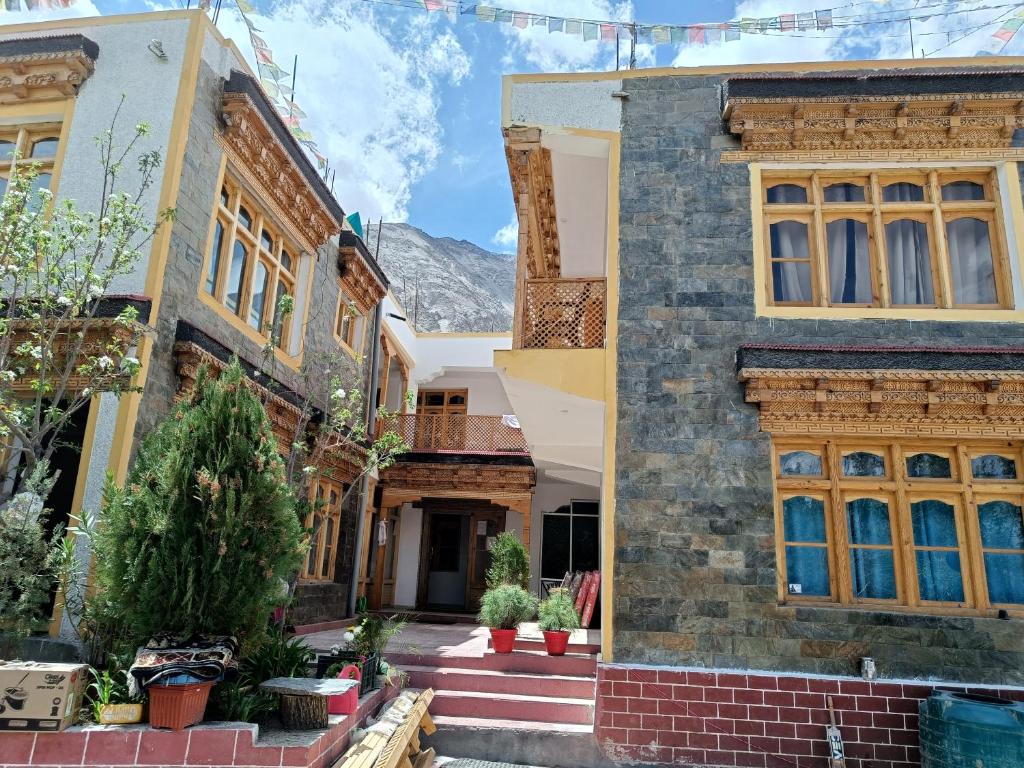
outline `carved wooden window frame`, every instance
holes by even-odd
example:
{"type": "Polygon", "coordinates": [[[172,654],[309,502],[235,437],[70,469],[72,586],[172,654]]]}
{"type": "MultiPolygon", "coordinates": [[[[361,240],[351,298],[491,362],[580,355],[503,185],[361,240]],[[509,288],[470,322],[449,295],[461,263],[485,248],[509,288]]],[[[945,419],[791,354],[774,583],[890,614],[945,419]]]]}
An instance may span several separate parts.
{"type": "MultiPolygon", "coordinates": [[[[990,600],[984,560],[986,552],[997,551],[983,546],[977,505],[994,500],[1009,501],[1024,510],[1024,443],[1003,441],[958,443],[951,440],[923,440],[803,437],[799,438],[773,438],[772,456],[778,599],[785,604],[841,605],[905,612],[959,615],[996,615],[1000,610],[1017,617],[1024,617],[1024,603],[996,603],[990,600]],[[864,497],[888,498],[896,593],[894,600],[859,598],[853,594],[845,499],[864,497]],[[786,541],[782,502],[801,495],[825,500],[830,597],[793,594],[787,580],[786,548],[793,543],[786,541]],[[917,550],[955,550],[959,555],[963,600],[959,602],[921,599],[916,556],[917,550]],[[921,500],[940,500],[953,506],[957,540],[955,547],[921,544],[915,541],[910,505],[921,500]],[[842,455],[854,451],[878,452],[885,457],[885,475],[881,477],[847,477],[842,474],[842,455]],[[974,478],[970,459],[988,453],[1012,458],[1016,462],[1016,480],[995,480],[974,478]],[[906,457],[921,453],[935,453],[950,458],[950,478],[918,478],[907,476],[906,457]],[[781,475],[781,456],[797,451],[818,452],[822,459],[821,476],[781,475]]],[[[1024,554],[1024,549],[1004,552],[1024,554]]]]}
{"type": "MultiPolygon", "coordinates": [[[[234,321],[264,339],[270,338],[281,286],[293,299],[293,307],[298,306],[298,274],[303,252],[266,211],[256,198],[245,190],[242,184],[226,169],[220,180],[200,281],[200,292],[214,300],[234,321]],[[233,310],[227,302],[228,281],[233,252],[237,242],[246,250],[241,276],[241,290],[237,305],[233,310]],[[257,265],[262,265],[267,275],[258,327],[253,324],[254,277],[257,265]],[[250,219],[250,227],[240,223],[240,212],[244,208],[250,219]],[[266,245],[265,234],[271,241],[270,249],[266,245]]],[[[286,354],[291,354],[291,331],[295,309],[284,318],[280,332],[280,349],[286,354]]]]}
{"type": "Polygon", "coordinates": [[[346,352],[355,357],[362,353],[362,341],[364,336],[363,327],[365,317],[359,310],[356,304],[338,280],[338,298],[333,327],[333,331],[335,338],[346,352]]]}
{"type": "Polygon", "coordinates": [[[867,169],[764,169],[761,174],[760,199],[763,229],[759,234],[764,244],[766,295],[768,307],[854,307],[908,309],[1013,309],[1013,290],[1001,197],[995,168],[867,169]],[[893,304],[888,282],[885,225],[901,218],[922,221],[927,227],[930,264],[935,302],[928,304],[893,304]],[[946,227],[951,220],[974,217],[988,224],[996,298],[996,303],[956,303],[949,252],[946,242],[946,227]],[[829,222],[847,218],[867,222],[872,303],[832,302],[826,226],[829,222]],[[772,274],[771,224],[788,219],[808,224],[812,302],[775,301],[772,274]],[[985,200],[943,200],[941,191],[945,185],[957,181],[970,181],[983,185],[985,200]],[[864,188],[865,202],[824,202],[822,189],[835,183],[852,183],[864,188]],[[901,181],[922,186],[924,199],[920,202],[888,202],[883,200],[882,188],[901,181]],[[780,184],[790,184],[802,187],[807,191],[807,203],[768,203],[768,189],[780,184]]]}
{"type": "Polygon", "coordinates": [[[310,548],[303,565],[301,578],[306,581],[333,581],[336,567],[340,537],[342,510],[341,502],[344,497],[344,483],[322,476],[317,481],[313,494],[314,509],[310,510],[305,521],[306,528],[310,530],[317,529],[310,542],[310,548]],[[331,493],[335,494],[335,503],[331,502],[331,493]]]}

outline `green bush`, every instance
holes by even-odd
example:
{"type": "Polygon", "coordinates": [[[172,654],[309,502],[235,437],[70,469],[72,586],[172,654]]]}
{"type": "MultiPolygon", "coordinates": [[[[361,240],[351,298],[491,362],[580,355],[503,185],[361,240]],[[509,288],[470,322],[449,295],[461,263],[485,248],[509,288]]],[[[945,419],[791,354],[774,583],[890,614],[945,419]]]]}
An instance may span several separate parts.
{"type": "Polygon", "coordinates": [[[539,603],[538,610],[538,623],[541,631],[553,631],[572,630],[580,627],[579,618],[570,594],[567,590],[560,588],[551,589],[550,596],[539,603]]]}
{"type": "Polygon", "coordinates": [[[261,682],[278,677],[308,677],[309,666],[316,656],[312,648],[300,637],[286,637],[280,632],[272,632],[268,637],[242,657],[239,664],[239,682],[244,686],[258,686],[261,682]]]}
{"type": "Polygon", "coordinates": [[[495,629],[516,629],[519,624],[532,618],[537,610],[537,599],[520,586],[512,584],[502,584],[487,590],[482,597],[478,620],[482,625],[495,629]]]}
{"type": "Polygon", "coordinates": [[[246,382],[236,359],[214,381],[202,369],[195,388],[143,442],[123,488],[108,480],[96,543],[97,582],[105,600],[134,638],[142,640],[156,633],[234,635],[242,640],[261,633],[279,595],[279,577],[286,577],[298,567],[308,546],[295,512],[295,500],[286,481],[284,468],[265,410],[246,382]]]}
{"type": "Polygon", "coordinates": [[[486,581],[489,589],[505,584],[517,585],[525,589],[529,589],[529,555],[524,545],[513,532],[503,532],[498,534],[491,548],[491,565],[486,574],[486,581]]]}
{"type": "Polygon", "coordinates": [[[211,694],[211,708],[213,716],[218,720],[230,722],[258,722],[277,709],[279,695],[264,691],[252,686],[243,685],[240,680],[215,686],[211,694]]]}

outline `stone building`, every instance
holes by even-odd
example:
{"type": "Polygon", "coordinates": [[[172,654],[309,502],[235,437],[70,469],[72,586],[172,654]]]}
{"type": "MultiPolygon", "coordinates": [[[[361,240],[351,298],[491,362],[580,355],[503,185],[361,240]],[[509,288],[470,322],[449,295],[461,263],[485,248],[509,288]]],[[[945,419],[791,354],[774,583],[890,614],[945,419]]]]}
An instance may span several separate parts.
{"type": "Polygon", "coordinates": [[[874,768],[917,764],[917,702],[940,684],[1024,698],[1024,454],[1024,203],[1021,192],[1024,81],[1018,59],[832,63],[510,76],[504,82],[503,127],[521,233],[513,350],[496,353],[496,363],[516,386],[546,393],[534,403],[515,403],[526,435],[560,410],[589,415],[562,443],[592,446],[601,478],[603,622],[595,735],[612,760],[703,765],[823,765],[829,694],[853,765],[874,768]]]}

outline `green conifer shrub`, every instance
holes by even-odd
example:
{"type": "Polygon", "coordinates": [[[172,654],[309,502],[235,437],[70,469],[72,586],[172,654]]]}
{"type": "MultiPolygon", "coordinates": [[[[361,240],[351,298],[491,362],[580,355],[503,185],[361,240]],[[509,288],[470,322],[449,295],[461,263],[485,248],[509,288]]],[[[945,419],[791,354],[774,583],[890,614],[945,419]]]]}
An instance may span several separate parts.
{"type": "Polygon", "coordinates": [[[108,479],[100,522],[95,536],[97,581],[103,599],[135,639],[142,640],[155,633],[235,635],[243,640],[264,628],[280,591],[279,580],[298,567],[308,545],[295,513],[296,502],[286,482],[283,465],[267,415],[254,393],[244,383],[240,366],[234,360],[216,380],[201,370],[193,393],[176,406],[168,417],[144,439],[123,488],[108,479]]]}
{"type": "Polygon", "coordinates": [[[498,534],[491,548],[491,564],[486,573],[486,582],[489,588],[493,588],[505,584],[517,585],[525,589],[529,589],[529,555],[525,547],[516,534],[508,531],[498,534]]]}

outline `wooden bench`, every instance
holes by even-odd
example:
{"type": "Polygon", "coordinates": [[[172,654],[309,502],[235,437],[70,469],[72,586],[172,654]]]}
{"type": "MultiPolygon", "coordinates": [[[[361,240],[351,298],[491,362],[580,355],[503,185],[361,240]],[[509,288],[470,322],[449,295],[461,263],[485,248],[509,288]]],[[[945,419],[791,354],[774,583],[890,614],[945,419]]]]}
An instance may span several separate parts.
{"type": "Polygon", "coordinates": [[[280,694],[280,713],[283,726],[288,730],[305,730],[324,729],[328,727],[328,696],[344,694],[350,689],[359,685],[359,681],[347,679],[331,679],[280,677],[260,683],[260,688],[268,692],[280,694]]]}
{"type": "Polygon", "coordinates": [[[387,705],[376,722],[367,729],[363,738],[351,747],[331,768],[430,768],[435,758],[434,749],[420,750],[420,730],[426,735],[434,733],[436,729],[427,710],[434,695],[432,688],[421,692],[405,690],[387,705]]]}

